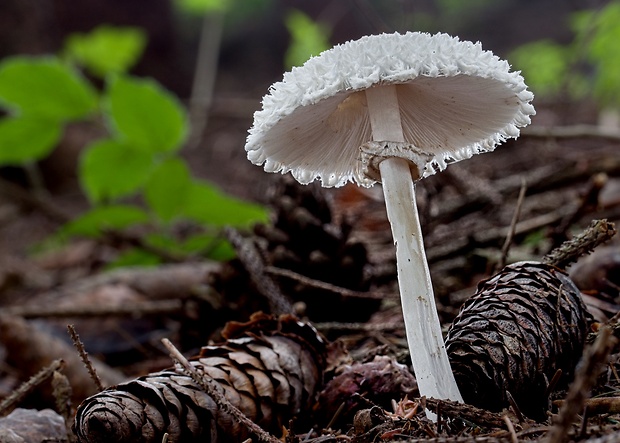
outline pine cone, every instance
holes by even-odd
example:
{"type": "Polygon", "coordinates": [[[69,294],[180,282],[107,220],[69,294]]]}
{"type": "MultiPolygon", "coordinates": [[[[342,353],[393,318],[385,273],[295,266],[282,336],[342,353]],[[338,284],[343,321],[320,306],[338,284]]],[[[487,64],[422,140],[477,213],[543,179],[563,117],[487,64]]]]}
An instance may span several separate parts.
{"type": "Polygon", "coordinates": [[[508,405],[507,390],[512,395],[522,412],[532,418],[541,419],[548,408],[549,399],[546,392],[549,382],[558,369],[562,370],[564,382],[569,380],[581,356],[590,318],[577,287],[564,272],[557,268],[537,262],[520,262],[508,266],[491,278],[481,282],[475,295],[465,302],[450,328],[446,341],[446,347],[457,383],[466,402],[495,412],[508,405]]]}
{"type": "MultiPolygon", "coordinates": [[[[325,342],[311,326],[298,321],[292,316],[282,316],[278,321],[261,313],[254,316],[248,324],[229,324],[223,333],[228,339],[223,345],[203,347],[198,357],[190,361],[197,371],[217,383],[225,397],[249,418],[269,432],[279,433],[289,419],[310,409],[322,378],[325,361],[325,342]]],[[[80,442],[127,442],[160,443],[167,432],[169,442],[197,442],[206,443],[242,441],[248,437],[248,431],[220,408],[179,366],[155,373],[121,384],[88,398],[79,406],[74,423],[74,430],[80,442]]]]}
{"type": "MultiPolygon", "coordinates": [[[[351,226],[345,221],[333,221],[331,208],[318,185],[301,185],[285,175],[275,188],[270,202],[275,214],[273,223],[256,225],[251,239],[260,253],[264,265],[292,271],[305,277],[355,291],[367,291],[370,285],[364,270],[368,263],[367,250],[363,243],[351,239],[351,226]]],[[[336,293],[303,283],[294,278],[273,274],[273,278],[279,286],[281,292],[293,302],[302,301],[307,306],[303,314],[314,321],[364,321],[377,310],[381,301],[374,299],[355,299],[343,297],[336,293]],[[328,303],[331,309],[324,309],[328,303]]],[[[226,300],[247,312],[270,309],[262,296],[258,295],[247,273],[239,260],[233,260],[224,265],[221,272],[212,274],[209,283],[226,300]]]]}
{"type": "Polygon", "coordinates": [[[366,247],[361,243],[350,241],[351,226],[345,221],[335,222],[332,216],[332,209],[318,185],[300,185],[292,179],[285,177],[281,181],[271,201],[276,216],[272,226],[258,225],[255,229],[255,233],[271,265],[292,270],[316,279],[352,289],[362,289],[366,284],[363,277],[363,268],[367,263],[366,247]]]}

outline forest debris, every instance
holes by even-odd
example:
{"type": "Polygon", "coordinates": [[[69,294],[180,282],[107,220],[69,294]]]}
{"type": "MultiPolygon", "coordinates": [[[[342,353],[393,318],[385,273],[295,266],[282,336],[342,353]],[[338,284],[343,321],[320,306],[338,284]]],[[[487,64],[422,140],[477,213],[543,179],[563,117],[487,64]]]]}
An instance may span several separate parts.
{"type": "Polygon", "coordinates": [[[30,304],[26,305],[3,308],[3,314],[13,316],[18,316],[27,319],[40,318],[68,318],[77,317],[81,318],[106,317],[134,317],[157,316],[165,314],[171,315],[183,312],[184,308],[184,304],[182,300],[158,300],[154,301],[142,301],[116,306],[93,304],[78,306],[74,305],[68,306],[43,306],[30,304]]]}
{"type": "Polygon", "coordinates": [[[394,293],[378,292],[374,291],[370,292],[366,292],[356,291],[311,278],[295,272],[288,269],[284,269],[272,266],[268,266],[264,268],[266,273],[276,276],[288,278],[306,286],[322,290],[328,291],[340,296],[367,299],[376,299],[383,300],[387,298],[392,298],[396,300],[398,296],[394,293]]]}
{"type": "Polygon", "coordinates": [[[593,175],[589,180],[585,189],[580,192],[580,197],[578,201],[572,205],[573,209],[552,231],[551,235],[554,247],[558,246],[563,242],[568,240],[568,232],[571,226],[586,214],[595,210],[599,207],[599,195],[609,180],[607,174],[601,172],[593,175]]]}
{"type": "Polygon", "coordinates": [[[290,300],[281,292],[279,287],[274,281],[271,276],[265,273],[265,264],[256,246],[252,240],[244,239],[239,232],[231,228],[227,228],[225,231],[227,238],[234,248],[239,259],[247,271],[260,294],[269,302],[270,310],[273,314],[292,314],[294,310],[290,300]]]}
{"type": "Polygon", "coordinates": [[[571,429],[573,422],[579,413],[581,413],[586,399],[595,385],[599,374],[600,367],[606,363],[609,354],[617,342],[617,340],[612,334],[611,328],[604,326],[599,330],[597,340],[586,350],[583,358],[576,370],[575,379],[569,388],[565,401],[560,410],[556,422],[544,439],[544,443],[561,443],[565,441],[571,429]]]}
{"type": "Polygon", "coordinates": [[[88,372],[91,379],[98,389],[100,391],[104,389],[104,387],[99,376],[97,374],[96,368],[95,368],[86,351],[84,346],[79,337],[73,325],[68,325],[68,330],[74,345],[76,348],[84,365],[88,372]]]}
{"type": "Polygon", "coordinates": [[[505,266],[507,259],[510,247],[512,243],[515,233],[517,223],[519,220],[524,199],[527,188],[527,185],[525,181],[523,181],[519,194],[509,230],[501,250],[501,254],[500,259],[496,267],[495,273],[497,272],[505,266]]]}
{"type": "MultiPolygon", "coordinates": [[[[96,388],[83,366],[75,350],[66,342],[38,328],[34,325],[19,317],[9,317],[5,315],[0,315],[0,341],[7,350],[7,362],[15,367],[20,369],[20,373],[24,376],[35,374],[40,368],[48,365],[56,359],[62,359],[65,363],[63,371],[70,381],[73,388],[73,397],[78,401],[96,392],[96,388]]],[[[118,383],[126,379],[125,375],[95,359],[91,359],[104,383],[109,385],[118,383]]]]}
{"type": "Polygon", "coordinates": [[[163,300],[187,297],[195,292],[197,288],[206,284],[210,273],[219,271],[221,264],[215,262],[206,261],[198,263],[166,264],[155,267],[140,267],[122,268],[103,273],[99,273],[64,285],[56,289],[38,294],[31,302],[36,303],[40,301],[46,303],[55,302],[80,294],[94,292],[99,288],[106,286],[126,286],[138,293],[148,296],[149,300],[163,300]]]}
{"type": "Polygon", "coordinates": [[[328,321],[336,318],[341,321],[364,321],[380,307],[381,299],[372,297],[356,298],[345,296],[368,291],[369,279],[365,270],[369,264],[365,244],[350,238],[352,227],[343,217],[335,222],[332,216],[332,209],[324,197],[321,188],[313,185],[303,186],[286,176],[278,179],[273,189],[274,196],[270,200],[275,217],[272,223],[255,225],[251,236],[232,239],[247,247],[238,251],[238,258],[225,264],[221,272],[212,275],[212,286],[227,300],[239,300],[245,309],[254,307],[253,311],[272,309],[267,303],[268,297],[273,298],[272,304],[281,304],[276,299],[287,298],[297,314],[309,317],[316,321],[328,321]]]}
{"type": "Polygon", "coordinates": [[[67,442],[67,434],[63,418],[52,409],[36,410],[18,408],[6,417],[0,418],[0,442],[5,443],[39,443],[48,441],[67,442]]]}
{"type": "Polygon", "coordinates": [[[72,436],[73,434],[71,428],[73,414],[72,399],[72,391],[69,380],[65,375],[58,371],[53,371],[51,382],[53,391],[53,396],[55,400],[55,410],[63,417],[67,434],[72,436]]]}
{"type": "Polygon", "coordinates": [[[370,405],[377,405],[386,409],[390,407],[393,400],[399,400],[406,396],[411,398],[419,396],[415,378],[405,365],[400,364],[392,358],[385,356],[376,356],[372,361],[361,363],[356,362],[350,365],[346,365],[340,373],[326,383],[319,395],[315,411],[318,421],[325,423],[330,420],[336,427],[351,422],[354,415],[357,411],[370,405]],[[340,406],[343,405],[336,420],[332,420],[340,406]]]}
{"type": "Polygon", "coordinates": [[[591,254],[583,258],[571,267],[569,274],[578,287],[583,291],[588,291],[593,292],[604,298],[610,302],[614,302],[620,294],[620,239],[610,244],[599,247],[591,254]]]}
{"type": "MultiPolygon", "coordinates": [[[[280,443],[280,441],[267,432],[247,417],[221,393],[219,392],[217,383],[209,377],[205,377],[199,373],[197,369],[193,366],[189,362],[168,339],[163,339],[162,342],[169,352],[171,357],[176,364],[181,367],[184,372],[191,377],[194,382],[200,386],[203,390],[215,403],[217,409],[220,409],[238,423],[244,425],[250,433],[256,436],[258,440],[267,443],[280,443]]],[[[164,435],[167,439],[170,435],[166,433],[164,435]]]]}
{"type": "Polygon", "coordinates": [[[611,128],[603,126],[582,124],[576,124],[568,126],[552,126],[548,127],[538,126],[531,126],[523,130],[521,135],[524,137],[549,138],[602,138],[611,140],[620,141],[620,132],[615,128],[611,128]]]}
{"type": "Polygon", "coordinates": [[[471,404],[466,404],[445,400],[427,398],[425,401],[426,407],[433,411],[441,410],[442,415],[448,418],[455,419],[461,419],[480,427],[488,429],[503,428],[505,424],[503,418],[503,414],[498,413],[477,407],[471,404]]]}
{"type": "MultiPolygon", "coordinates": [[[[218,386],[219,392],[248,417],[268,432],[278,434],[293,415],[303,415],[309,408],[321,381],[325,363],[325,342],[310,325],[302,323],[289,314],[278,319],[258,313],[246,324],[229,324],[222,334],[229,339],[223,344],[203,347],[199,356],[190,360],[191,364],[202,377],[208,377],[218,386]]],[[[74,428],[79,441],[91,443],[113,441],[140,441],[144,443],[160,443],[166,432],[171,441],[195,442],[240,441],[249,436],[248,429],[237,422],[180,367],[176,367],[147,375],[119,385],[86,399],[78,408],[74,428]]]]}
{"type": "Polygon", "coordinates": [[[547,386],[558,369],[562,369],[565,380],[569,379],[576,364],[580,358],[590,318],[576,286],[561,270],[541,263],[531,262],[520,262],[506,266],[500,273],[479,283],[477,293],[466,301],[449,329],[446,341],[446,348],[462,394],[466,402],[493,411],[499,410],[507,405],[507,390],[511,393],[522,412],[532,418],[543,418],[548,407],[547,386]]]}
{"type": "Polygon", "coordinates": [[[13,391],[11,395],[4,399],[0,403],[0,416],[6,415],[21,402],[23,398],[52,376],[54,372],[62,368],[65,363],[61,360],[54,360],[50,365],[42,369],[25,382],[19,387],[13,391]]]}
{"type": "MultiPolygon", "coordinates": [[[[584,409],[588,417],[603,414],[616,414],[620,413],[620,396],[613,396],[611,397],[606,397],[588,398],[584,400],[584,409]]],[[[554,401],[554,406],[561,408],[564,406],[567,401],[563,399],[554,401]]]]}
{"type": "Polygon", "coordinates": [[[615,224],[609,222],[605,219],[600,220],[593,220],[587,229],[582,232],[571,239],[563,243],[557,248],[553,250],[542,259],[543,263],[563,269],[567,268],[571,263],[576,262],[578,258],[591,252],[600,244],[605,242],[612,238],[616,233],[615,224]]]}

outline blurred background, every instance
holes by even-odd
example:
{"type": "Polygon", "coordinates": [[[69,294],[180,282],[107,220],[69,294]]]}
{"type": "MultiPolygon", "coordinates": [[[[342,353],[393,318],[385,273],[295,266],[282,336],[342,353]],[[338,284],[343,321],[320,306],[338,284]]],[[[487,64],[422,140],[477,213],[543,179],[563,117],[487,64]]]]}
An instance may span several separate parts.
{"type": "MultiPolygon", "coordinates": [[[[557,125],[599,122],[603,110],[613,123],[620,90],[614,79],[620,72],[620,5],[616,1],[588,0],[396,0],[388,2],[376,0],[80,0],[3,0],[0,4],[0,59],[28,56],[52,56],[75,67],[98,92],[105,91],[110,76],[120,73],[139,79],[153,79],[179,101],[180,107],[187,116],[187,135],[175,148],[193,175],[210,181],[224,192],[245,199],[262,202],[266,198],[263,183],[271,178],[246,160],[243,145],[254,111],[260,108],[260,100],[273,82],[280,80],[284,71],[329,47],[368,34],[398,31],[445,32],[467,40],[478,41],[522,71],[535,95],[538,114],[533,125],[557,125]]],[[[33,158],[5,161],[0,157],[3,178],[26,187],[38,186],[55,199],[55,204],[74,215],[103,202],[87,189],[78,166],[85,147],[102,136],[102,127],[77,119],[64,125],[59,141],[33,158]]],[[[10,243],[24,237],[42,239],[50,229],[48,221],[36,220],[24,235],[24,218],[10,230],[4,229],[0,246],[13,250],[10,243]]],[[[127,197],[117,193],[112,199],[127,197]]]]}
{"type": "MultiPolygon", "coordinates": [[[[185,102],[190,103],[195,82],[205,81],[206,95],[211,95],[209,106],[209,121],[200,143],[201,150],[219,156],[243,157],[244,132],[251,126],[251,117],[270,84],[280,79],[284,70],[326,47],[368,34],[398,31],[445,32],[467,40],[481,41],[484,47],[504,58],[523,44],[545,40],[568,45],[575,39],[571,19],[577,12],[597,10],[605,6],[608,1],[530,0],[398,0],[387,2],[375,0],[291,0],[287,1],[265,0],[97,0],[72,1],[68,0],[3,0],[0,5],[0,58],[20,54],[59,54],[72,34],[89,32],[101,25],[138,28],[143,33],[146,41],[143,53],[131,70],[134,75],[153,77],[185,102]]],[[[227,179],[238,175],[215,161],[200,161],[191,162],[198,173],[207,175],[228,187],[236,188],[227,179]]]]}

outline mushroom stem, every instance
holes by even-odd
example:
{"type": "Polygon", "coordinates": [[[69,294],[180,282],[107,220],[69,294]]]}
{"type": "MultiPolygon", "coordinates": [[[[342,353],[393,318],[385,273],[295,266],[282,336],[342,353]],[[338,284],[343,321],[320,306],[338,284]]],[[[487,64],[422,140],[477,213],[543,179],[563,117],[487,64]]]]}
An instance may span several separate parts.
{"type": "MultiPolygon", "coordinates": [[[[406,333],[413,367],[421,396],[458,401],[463,401],[450,366],[444,343],[423,243],[414,190],[414,182],[408,161],[400,158],[390,157],[380,162],[379,166],[386,205],[386,209],[396,247],[398,278],[406,333]]],[[[366,89],[366,97],[374,141],[387,141],[404,142],[396,85],[388,85],[366,89]]],[[[424,165],[415,165],[420,169],[424,165]]]]}

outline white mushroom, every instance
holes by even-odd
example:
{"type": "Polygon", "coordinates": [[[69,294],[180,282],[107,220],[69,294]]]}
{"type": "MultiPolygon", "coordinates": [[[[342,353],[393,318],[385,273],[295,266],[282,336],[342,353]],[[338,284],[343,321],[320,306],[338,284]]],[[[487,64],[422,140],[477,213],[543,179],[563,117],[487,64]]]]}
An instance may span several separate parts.
{"type": "Polygon", "coordinates": [[[506,139],[519,137],[519,128],[527,125],[535,111],[530,102],[534,98],[518,72],[510,72],[510,65],[476,44],[441,34],[412,33],[368,36],[336,46],[307,61],[304,65],[284,74],[283,80],[274,84],[263,100],[263,109],[255,113],[245,148],[249,160],[270,172],[291,173],[302,185],[320,179],[324,187],[339,186],[352,182],[368,187],[381,180],[396,248],[399,284],[407,338],[421,396],[462,401],[447,358],[423,244],[414,191],[414,182],[443,169],[450,163],[469,158],[474,154],[490,151],[506,139]]]}

